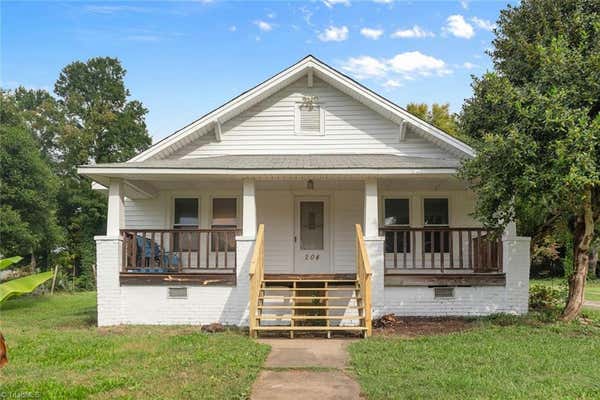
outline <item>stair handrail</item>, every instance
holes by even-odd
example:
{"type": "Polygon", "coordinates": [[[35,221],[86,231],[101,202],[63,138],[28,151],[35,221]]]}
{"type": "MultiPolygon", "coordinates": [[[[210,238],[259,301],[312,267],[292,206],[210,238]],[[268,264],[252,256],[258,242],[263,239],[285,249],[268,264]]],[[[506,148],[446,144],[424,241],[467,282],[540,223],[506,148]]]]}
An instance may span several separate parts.
{"type": "Polygon", "coordinates": [[[364,240],[363,230],[360,224],[356,224],[356,256],[357,278],[359,284],[362,297],[363,309],[366,332],[366,337],[371,336],[372,330],[371,289],[372,272],[370,263],[364,240]]]}
{"type": "Polygon", "coordinates": [[[258,300],[260,292],[261,285],[264,278],[264,224],[260,224],[257,231],[253,254],[251,260],[249,271],[249,333],[251,337],[256,337],[257,315],[258,300]]]}

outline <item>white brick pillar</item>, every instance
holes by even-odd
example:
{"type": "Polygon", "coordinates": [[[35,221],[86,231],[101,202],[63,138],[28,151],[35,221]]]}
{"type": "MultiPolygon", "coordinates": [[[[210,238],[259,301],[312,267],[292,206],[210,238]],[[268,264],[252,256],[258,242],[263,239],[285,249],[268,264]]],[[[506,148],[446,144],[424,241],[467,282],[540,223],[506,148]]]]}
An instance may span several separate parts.
{"type": "Polygon", "coordinates": [[[253,253],[255,241],[255,236],[250,237],[238,236],[236,239],[237,261],[236,282],[236,286],[233,290],[235,293],[235,298],[237,303],[234,308],[236,310],[236,314],[233,319],[233,322],[240,326],[248,326],[249,308],[249,297],[250,293],[249,286],[250,280],[249,273],[250,265],[253,253]]]}
{"type": "Polygon", "coordinates": [[[96,246],[97,296],[97,304],[98,326],[104,326],[117,325],[122,323],[121,298],[121,289],[119,281],[119,277],[122,255],[122,239],[117,236],[95,236],[96,246]]]}
{"type": "Polygon", "coordinates": [[[383,312],[385,303],[384,292],[384,238],[379,236],[378,183],[376,178],[365,180],[364,197],[364,240],[372,270],[372,309],[373,317],[379,317],[383,312]]]}
{"type": "Polygon", "coordinates": [[[516,228],[514,223],[509,223],[502,237],[503,253],[503,270],[506,274],[506,300],[508,308],[515,313],[520,314],[524,314],[528,312],[528,296],[529,284],[530,262],[530,243],[531,239],[528,237],[520,237],[516,235],[516,228]]]}

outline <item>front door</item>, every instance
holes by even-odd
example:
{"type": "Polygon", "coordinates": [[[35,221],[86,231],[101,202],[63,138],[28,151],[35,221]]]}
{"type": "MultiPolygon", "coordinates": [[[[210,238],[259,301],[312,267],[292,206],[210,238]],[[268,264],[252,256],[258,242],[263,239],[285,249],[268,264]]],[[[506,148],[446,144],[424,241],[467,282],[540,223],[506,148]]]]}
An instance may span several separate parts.
{"type": "Polygon", "coordinates": [[[330,245],[328,215],[328,202],[326,198],[303,198],[296,198],[295,207],[294,256],[294,272],[300,274],[323,273],[331,273],[330,254],[330,245]]]}

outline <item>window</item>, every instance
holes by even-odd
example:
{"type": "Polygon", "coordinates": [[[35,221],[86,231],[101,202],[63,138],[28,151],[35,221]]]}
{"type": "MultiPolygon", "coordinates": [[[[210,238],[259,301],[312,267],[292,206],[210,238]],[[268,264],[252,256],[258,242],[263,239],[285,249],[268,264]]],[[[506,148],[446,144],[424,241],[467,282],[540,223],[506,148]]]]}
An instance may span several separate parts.
{"type": "MultiPolygon", "coordinates": [[[[404,227],[408,228],[410,223],[409,212],[409,199],[384,199],[384,225],[390,227],[395,227],[399,228],[404,227]]],[[[394,236],[396,236],[396,251],[401,253],[405,252],[410,252],[411,247],[410,238],[410,231],[407,230],[403,231],[402,230],[395,232],[386,232],[385,237],[385,253],[394,253],[394,236]],[[404,247],[406,241],[406,251],[404,247]]]]}
{"type": "MultiPolygon", "coordinates": [[[[212,201],[212,229],[228,229],[237,228],[237,198],[214,198],[212,201]]],[[[212,244],[212,251],[235,251],[235,234],[222,232],[218,233],[213,233],[212,244]]]]}
{"type": "MultiPolygon", "coordinates": [[[[173,228],[178,230],[193,229],[198,229],[199,225],[199,209],[198,205],[199,203],[197,198],[174,198],[174,219],[173,228]]],[[[174,235],[173,251],[198,251],[198,232],[188,233],[190,234],[178,233],[174,235]]]]}
{"type": "Polygon", "coordinates": [[[324,135],[324,111],[321,105],[316,103],[317,99],[310,97],[305,97],[302,103],[296,104],[295,113],[295,130],[296,134],[315,135],[324,135]]]}
{"type": "MultiPolygon", "coordinates": [[[[424,223],[425,227],[448,227],[449,223],[448,208],[448,198],[434,198],[432,199],[424,199],[424,223]]],[[[433,252],[441,252],[441,248],[442,238],[443,238],[443,252],[449,252],[450,244],[450,235],[448,231],[444,231],[442,236],[442,232],[425,232],[425,252],[432,252],[432,240],[433,242],[433,252]]]]}

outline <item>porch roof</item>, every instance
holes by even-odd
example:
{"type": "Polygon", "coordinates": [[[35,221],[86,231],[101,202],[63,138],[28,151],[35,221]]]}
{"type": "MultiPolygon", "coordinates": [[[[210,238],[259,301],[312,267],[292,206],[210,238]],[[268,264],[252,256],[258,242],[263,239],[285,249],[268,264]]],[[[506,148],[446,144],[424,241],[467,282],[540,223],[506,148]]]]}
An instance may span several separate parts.
{"type": "Polygon", "coordinates": [[[372,169],[376,170],[397,169],[456,169],[459,165],[459,160],[413,157],[389,154],[337,154],[333,155],[321,154],[313,155],[230,155],[172,160],[148,160],[144,161],[89,165],[81,166],[81,172],[85,174],[87,170],[100,168],[105,169],[158,169],[229,170],[243,171],[250,170],[337,170],[372,169]]]}

